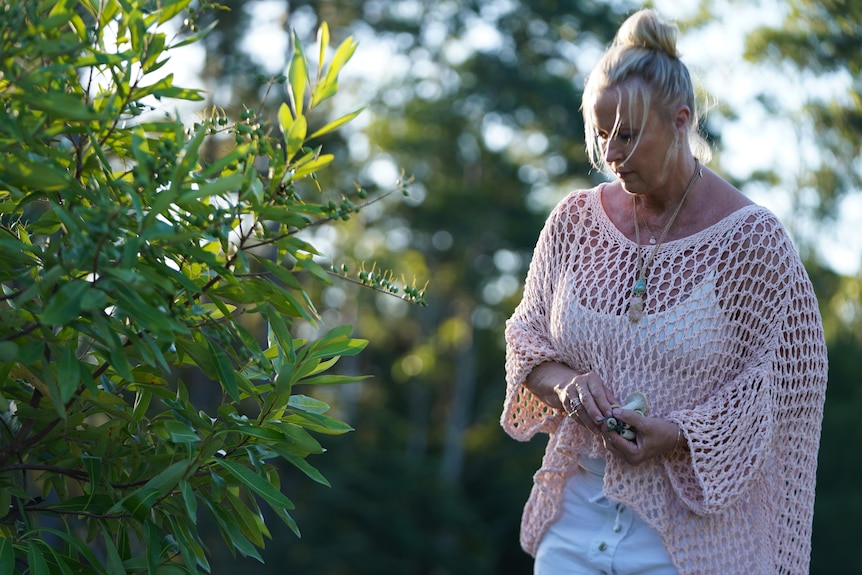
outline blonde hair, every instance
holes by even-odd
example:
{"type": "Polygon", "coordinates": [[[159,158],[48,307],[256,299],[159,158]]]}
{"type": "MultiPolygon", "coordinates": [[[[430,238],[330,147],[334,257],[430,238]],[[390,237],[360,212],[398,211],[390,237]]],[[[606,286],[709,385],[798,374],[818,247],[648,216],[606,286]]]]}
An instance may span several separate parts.
{"type": "MultiPolygon", "coordinates": [[[[691,111],[687,135],[688,143],[696,157],[705,163],[712,155],[708,144],[698,131],[700,119],[696,104],[693,86],[688,69],[682,61],[676,46],[678,26],[662,19],[653,9],[642,9],[630,16],[619,29],[614,40],[587,79],[583,97],[582,110],[584,119],[587,154],[593,166],[600,170],[605,169],[605,159],[597,138],[594,110],[596,101],[606,90],[616,88],[628,96],[628,118],[632,118],[636,103],[640,102],[642,111],[641,128],[645,126],[652,99],[656,98],[656,111],[669,117],[671,110],[685,104],[691,111]]],[[[621,116],[618,107],[613,137],[620,124],[621,116]]]]}

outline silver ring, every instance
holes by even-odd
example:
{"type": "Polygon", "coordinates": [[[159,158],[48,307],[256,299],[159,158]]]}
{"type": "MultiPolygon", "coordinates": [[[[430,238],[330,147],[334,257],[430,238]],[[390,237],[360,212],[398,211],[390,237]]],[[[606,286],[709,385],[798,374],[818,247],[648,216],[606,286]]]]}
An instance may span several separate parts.
{"type": "Polygon", "coordinates": [[[577,409],[583,404],[578,400],[569,398],[568,401],[570,409],[567,413],[567,417],[576,418],[577,416],[577,409]]]}

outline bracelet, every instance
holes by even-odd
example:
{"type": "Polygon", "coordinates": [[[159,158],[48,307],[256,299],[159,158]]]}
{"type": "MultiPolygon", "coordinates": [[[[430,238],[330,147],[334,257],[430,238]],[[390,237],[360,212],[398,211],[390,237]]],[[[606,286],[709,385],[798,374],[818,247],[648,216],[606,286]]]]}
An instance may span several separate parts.
{"type": "Polygon", "coordinates": [[[678,449],[680,445],[680,441],[682,437],[682,431],[681,426],[678,425],[678,433],[677,437],[673,451],[675,452],[678,449]]]}

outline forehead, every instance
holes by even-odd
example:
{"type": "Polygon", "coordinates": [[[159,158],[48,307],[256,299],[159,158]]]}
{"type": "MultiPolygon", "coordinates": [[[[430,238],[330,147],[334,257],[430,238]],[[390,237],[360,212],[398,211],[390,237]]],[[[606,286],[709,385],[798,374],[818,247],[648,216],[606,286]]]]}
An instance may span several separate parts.
{"type": "Polygon", "coordinates": [[[644,122],[644,104],[643,100],[623,87],[613,86],[599,92],[592,108],[592,114],[596,129],[610,131],[616,127],[641,126],[644,122]]]}

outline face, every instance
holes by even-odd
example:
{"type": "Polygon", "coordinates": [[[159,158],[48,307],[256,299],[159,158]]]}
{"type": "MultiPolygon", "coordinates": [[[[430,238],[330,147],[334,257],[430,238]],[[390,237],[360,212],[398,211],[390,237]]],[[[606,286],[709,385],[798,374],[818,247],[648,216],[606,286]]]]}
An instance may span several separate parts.
{"type": "Polygon", "coordinates": [[[668,180],[668,175],[673,169],[677,155],[671,153],[682,134],[679,128],[684,126],[688,116],[682,117],[688,109],[684,107],[670,118],[651,108],[644,117],[643,103],[634,95],[630,97],[627,90],[611,87],[601,93],[595,103],[594,112],[596,135],[607,166],[618,178],[626,191],[633,194],[651,194],[664,189],[668,180]]]}

